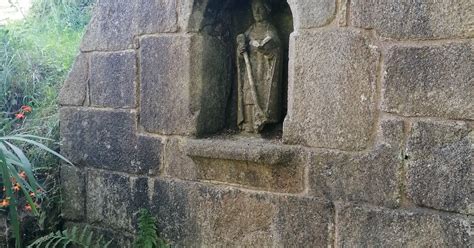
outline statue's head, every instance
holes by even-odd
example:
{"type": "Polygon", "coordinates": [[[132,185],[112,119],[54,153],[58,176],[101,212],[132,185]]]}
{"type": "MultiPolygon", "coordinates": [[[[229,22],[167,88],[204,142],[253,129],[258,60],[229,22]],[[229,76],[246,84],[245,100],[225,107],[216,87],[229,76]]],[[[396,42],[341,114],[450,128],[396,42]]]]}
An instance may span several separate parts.
{"type": "Polygon", "coordinates": [[[270,11],[270,7],[266,4],[264,0],[253,0],[252,3],[252,8],[253,16],[256,22],[261,22],[269,19],[270,11]]]}

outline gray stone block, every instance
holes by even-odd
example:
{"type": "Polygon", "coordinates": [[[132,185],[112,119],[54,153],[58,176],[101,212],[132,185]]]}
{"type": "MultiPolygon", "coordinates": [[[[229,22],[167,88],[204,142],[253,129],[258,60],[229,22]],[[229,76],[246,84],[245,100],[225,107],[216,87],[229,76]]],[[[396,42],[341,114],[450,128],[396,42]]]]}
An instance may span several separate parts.
{"type": "Polygon", "coordinates": [[[76,58],[71,70],[62,87],[59,94],[58,100],[60,105],[67,106],[65,105],[79,106],[88,105],[88,98],[89,70],[89,54],[80,53],[76,58]]]}
{"type": "Polygon", "coordinates": [[[135,144],[136,120],[135,114],[129,111],[122,110],[110,111],[91,109],[61,108],[60,113],[62,145],[61,150],[65,156],[75,164],[115,170],[137,170],[136,165],[132,164],[133,152],[133,144],[135,144]]]}
{"type": "Polygon", "coordinates": [[[164,180],[157,180],[153,183],[151,206],[151,210],[157,220],[158,231],[162,237],[170,241],[173,246],[178,247],[198,247],[200,240],[199,231],[200,229],[196,219],[195,204],[192,199],[195,197],[195,189],[190,188],[189,183],[164,180]]]}
{"type": "Polygon", "coordinates": [[[374,124],[374,106],[376,71],[378,55],[362,32],[344,29],[335,29],[313,32],[301,32],[292,38],[293,45],[290,49],[293,55],[290,59],[288,101],[288,114],[284,123],[283,137],[285,142],[292,144],[300,144],[315,147],[333,148],[345,150],[362,150],[369,145],[374,124]]]}
{"type": "Polygon", "coordinates": [[[116,230],[122,230],[130,232],[134,232],[136,228],[137,214],[141,208],[148,208],[148,179],[133,177],[120,174],[89,169],[87,172],[87,183],[86,187],[87,197],[87,221],[90,223],[95,223],[105,227],[111,227],[116,230]]]}
{"type": "Polygon", "coordinates": [[[60,172],[61,198],[62,197],[61,213],[66,220],[77,220],[82,221],[85,217],[86,188],[85,172],[84,174],[83,170],[74,166],[62,165],[60,172]]]}
{"type": "Polygon", "coordinates": [[[165,144],[161,138],[153,136],[143,134],[139,134],[137,142],[137,153],[138,151],[136,162],[138,167],[141,168],[140,171],[146,172],[147,169],[149,175],[158,175],[163,163],[164,149],[165,144]]]}
{"type": "Polygon", "coordinates": [[[383,94],[382,107],[384,111],[391,112],[407,116],[420,116],[441,117],[457,119],[474,119],[474,72],[472,65],[473,58],[472,54],[473,42],[468,41],[459,43],[448,43],[444,45],[413,47],[393,47],[389,50],[386,60],[382,90],[383,94]]]}
{"type": "Polygon", "coordinates": [[[122,108],[134,108],[136,105],[136,99],[137,61],[135,51],[124,51],[120,52],[94,53],[91,57],[90,96],[91,105],[99,107],[122,108]]]}
{"type": "Polygon", "coordinates": [[[350,153],[335,151],[313,151],[310,158],[309,181],[309,193],[314,196],[326,199],[332,201],[336,201],[340,200],[345,201],[366,202],[375,205],[394,207],[398,206],[400,198],[399,191],[399,171],[402,165],[401,150],[400,144],[402,143],[403,131],[403,122],[394,120],[383,120],[381,123],[381,132],[382,140],[376,145],[375,149],[369,152],[354,153],[350,153]]]}
{"type": "Polygon", "coordinates": [[[160,170],[159,169],[161,157],[160,154],[163,144],[159,138],[137,137],[136,132],[136,115],[133,111],[123,110],[105,110],[73,108],[62,108],[60,112],[62,144],[61,149],[62,153],[75,164],[80,165],[125,172],[138,173],[146,173],[160,170]]]}
{"type": "Polygon", "coordinates": [[[81,51],[114,51],[134,48],[133,38],[137,31],[135,17],[136,1],[122,0],[105,0],[101,1],[98,1],[94,9],[92,19],[87,27],[80,47],[81,51]]]}
{"type": "Polygon", "coordinates": [[[474,30],[472,26],[472,10],[474,6],[472,0],[442,1],[411,1],[389,0],[352,0],[350,8],[351,12],[351,21],[354,26],[368,29],[375,28],[380,35],[384,37],[396,39],[422,39],[464,37],[468,37],[473,35],[474,30]]]}
{"type": "Polygon", "coordinates": [[[148,37],[141,39],[141,54],[140,58],[141,70],[141,82],[140,97],[141,101],[140,124],[149,132],[154,132],[164,134],[188,134],[195,133],[195,124],[196,114],[191,111],[190,87],[191,87],[190,67],[191,60],[189,50],[191,46],[191,39],[189,35],[181,36],[148,37]]]}
{"type": "Polygon", "coordinates": [[[333,228],[334,211],[331,205],[315,198],[287,196],[283,196],[276,199],[277,209],[277,215],[274,223],[276,230],[276,235],[274,236],[276,240],[276,247],[330,247],[332,244],[331,235],[333,228]]]}
{"type": "Polygon", "coordinates": [[[302,29],[307,29],[321,27],[330,23],[334,19],[336,11],[336,0],[322,0],[318,1],[310,0],[288,0],[289,4],[292,10],[294,20],[295,30],[302,29]]]}
{"type": "Polygon", "coordinates": [[[177,26],[177,0],[139,0],[137,4],[137,10],[136,15],[138,19],[138,23],[139,34],[164,33],[177,32],[177,26]]]}
{"type": "Polygon", "coordinates": [[[174,36],[145,37],[141,39],[141,85],[140,94],[141,104],[140,123],[147,132],[166,134],[195,135],[214,132],[224,127],[225,122],[225,111],[230,88],[226,63],[228,63],[227,56],[221,56],[223,47],[215,38],[197,35],[178,35],[174,36]],[[226,61],[221,63],[222,59],[226,61]]]}
{"type": "Polygon", "coordinates": [[[272,245],[273,241],[272,224],[272,219],[277,210],[275,206],[267,196],[262,194],[246,194],[238,190],[216,188],[203,185],[197,189],[196,199],[195,199],[197,218],[197,223],[206,223],[200,225],[201,247],[219,246],[226,247],[239,245],[242,246],[268,247],[272,245]]]}
{"type": "Polygon", "coordinates": [[[377,208],[372,208],[350,205],[343,205],[341,204],[336,207],[336,240],[335,247],[471,247],[470,229],[474,219],[471,217],[421,211],[416,210],[412,211],[377,208]]]}
{"type": "Polygon", "coordinates": [[[293,242],[306,246],[310,246],[318,244],[328,244],[330,227],[332,223],[332,208],[326,203],[315,199],[284,196],[278,196],[244,191],[223,186],[221,187],[203,184],[157,179],[154,184],[153,205],[153,211],[157,218],[160,232],[176,246],[209,247],[223,247],[246,246],[257,247],[285,246],[293,242]]]}
{"type": "Polygon", "coordinates": [[[317,197],[324,198],[335,201],[336,200],[366,202],[376,205],[395,207],[399,205],[399,196],[398,191],[399,187],[398,176],[398,171],[401,165],[402,161],[400,157],[400,153],[391,149],[386,145],[380,145],[373,151],[369,153],[364,153],[356,155],[333,151],[327,152],[315,152],[312,156],[309,176],[310,194],[317,197]]]}
{"type": "Polygon", "coordinates": [[[120,0],[103,0],[98,2],[95,7],[93,16],[84,36],[81,46],[81,51],[115,51],[133,48],[137,48],[137,44],[134,40],[136,36],[146,33],[163,33],[176,32],[178,27],[177,22],[176,0],[142,0],[138,1],[120,0]]]}
{"type": "Polygon", "coordinates": [[[197,180],[197,169],[194,162],[192,160],[187,154],[187,150],[186,148],[188,139],[176,138],[170,138],[166,140],[164,156],[163,169],[163,175],[171,177],[178,178],[184,180],[197,180]]]}
{"type": "Polygon", "coordinates": [[[460,122],[437,122],[422,121],[414,123],[411,131],[406,150],[407,162],[407,191],[409,196],[415,203],[419,205],[442,210],[454,211],[473,214],[474,202],[472,183],[473,179],[473,171],[472,156],[474,151],[473,147],[474,141],[472,134],[472,128],[464,123],[460,122]]]}

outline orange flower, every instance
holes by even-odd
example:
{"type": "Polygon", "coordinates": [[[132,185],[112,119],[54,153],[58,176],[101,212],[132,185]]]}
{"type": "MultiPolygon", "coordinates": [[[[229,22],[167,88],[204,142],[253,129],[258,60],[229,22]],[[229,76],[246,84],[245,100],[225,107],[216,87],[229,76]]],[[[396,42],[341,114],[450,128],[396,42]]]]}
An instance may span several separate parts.
{"type": "Polygon", "coordinates": [[[15,118],[18,119],[24,119],[25,117],[26,116],[22,113],[19,113],[15,115],[15,118]]]}
{"type": "Polygon", "coordinates": [[[31,211],[32,209],[32,207],[28,204],[25,205],[25,210],[27,211],[31,211]]]}
{"type": "Polygon", "coordinates": [[[10,205],[10,203],[9,199],[3,199],[0,203],[0,207],[6,207],[10,205]]]}
{"type": "Polygon", "coordinates": [[[30,197],[35,197],[37,195],[33,192],[30,192],[29,196],[30,194],[30,197]]]}
{"type": "Polygon", "coordinates": [[[21,108],[22,111],[27,113],[32,112],[32,107],[27,105],[23,105],[21,108]]]}
{"type": "Polygon", "coordinates": [[[21,178],[26,179],[27,176],[25,171],[21,171],[19,174],[19,175],[21,178]]]}
{"type": "Polygon", "coordinates": [[[13,190],[18,192],[18,190],[19,192],[21,188],[19,184],[17,183],[13,186],[13,190]]]}

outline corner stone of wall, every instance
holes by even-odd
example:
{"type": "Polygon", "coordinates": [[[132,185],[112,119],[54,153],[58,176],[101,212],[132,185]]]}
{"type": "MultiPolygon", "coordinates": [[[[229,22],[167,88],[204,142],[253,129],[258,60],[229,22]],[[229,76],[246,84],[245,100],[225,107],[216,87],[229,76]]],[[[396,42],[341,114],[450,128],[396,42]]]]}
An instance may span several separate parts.
{"type": "Polygon", "coordinates": [[[60,94],[61,151],[75,166],[63,165],[61,172],[62,191],[64,196],[63,213],[68,225],[92,224],[96,231],[114,239],[116,247],[130,247],[137,227],[137,215],[140,208],[147,208],[156,216],[159,232],[175,246],[338,247],[376,246],[381,247],[472,247],[474,208],[472,189],[472,164],[474,119],[472,53],[473,43],[472,0],[402,2],[394,0],[360,0],[288,1],[293,13],[295,30],[290,39],[288,105],[282,140],[210,137],[200,138],[205,130],[219,130],[225,121],[222,116],[225,89],[219,83],[224,76],[210,77],[207,73],[223,72],[211,61],[223,54],[215,39],[200,33],[207,6],[218,0],[190,1],[165,0],[151,1],[102,0],[96,7],[78,56],[60,94]]]}

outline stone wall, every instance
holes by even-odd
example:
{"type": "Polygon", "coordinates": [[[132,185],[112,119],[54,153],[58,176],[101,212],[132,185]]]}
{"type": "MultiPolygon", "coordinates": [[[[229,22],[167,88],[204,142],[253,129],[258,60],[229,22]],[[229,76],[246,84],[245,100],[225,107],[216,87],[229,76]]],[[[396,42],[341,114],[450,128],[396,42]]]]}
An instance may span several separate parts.
{"type": "Polygon", "coordinates": [[[119,247],[128,247],[136,229],[137,212],[141,208],[149,208],[158,219],[159,229],[163,236],[177,246],[196,247],[219,246],[286,247],[468,247],[473,245],[474,200],[472,186],[473,175],[474,111],[473,51],[474,23],[473,2],[469,0],[318,0],[288,0],[293,13],[295,31],[291,34],[289,58],[288,113],[284,122],[282,140],[232,136],[201,136],[205,132],[221,130],[223,123],[223,78],[212,62],[219,59],[219,43],[201,32],[211,0],[100,0],[84,38],[80,52],[60,95],[62,151],[76,166],[62,166],[64,202],[63,215],[71,223],[88,223],[115,239],[119,247]]]}

